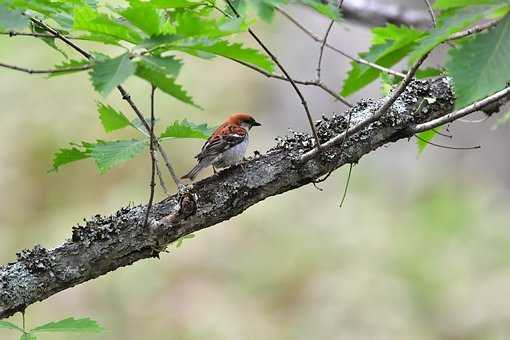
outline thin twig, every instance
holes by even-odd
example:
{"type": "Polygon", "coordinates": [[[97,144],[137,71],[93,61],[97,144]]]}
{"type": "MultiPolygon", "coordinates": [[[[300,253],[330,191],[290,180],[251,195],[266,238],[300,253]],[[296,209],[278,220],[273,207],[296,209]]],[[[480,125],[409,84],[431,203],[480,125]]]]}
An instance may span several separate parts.
{"type": "MultiPolygon", "coordinates": [[[[318,62],[316,72],[316,80],[319,84],[321,80],[321,68],[323,56],[324,49],[329,35],[336,20],[332,19],[329,24],[324,37],[321,44],[319,54],[318,62]]],[[[337,1],[337,9],[339,12],[343,3],[343,0],[337,1]]]]}
{"type": "MultiPolygon", "coordinates": [[[[321,148],[320,147],[320,142],[313,119],[309,110],[307,102],[296,84],[293,79],[286,70],[276,57],[260,39],[254,32],[251,28],[247,28],[249,33],[262,48],[271,58],[273,61],[279,68],[291,84],[301,101],[301,103],[305,111],[311,131],[316,141],[317,149],[321,148]]],[[[230,0],[225,0],[229,7],[235,15],[239,18],[241,17],[236,8],[232,4],[230,0]]]]}
{"type": "Polygon", "coordinates": [[[451,35],[446,41],[450,41],[460,39],[469,36],[473,34],[478,33],[491,28],[497,25],[501,20],[502,19],[497,19],[499,20],[495,20],[485,23],[474,26],[463,31],[458,32],[451,35]]]}
{"type": "MultiPolygon", "coordinates": [[[[369,66],[378,70],[401,78],[405,78],[405,74],[379,65],[368,61],[362,58],[356,57],[349,54],[333,46],[326,42],[325,46],[332,50],[353,61],[362,64],[369,66]]],[[[310,38],[319,43],[323,43],[323,39],[318,36],[305,27],[296,19],[289,13],[280,7],[275,5],[275,9],[310,37],[310,38]]]]}
{"type": "MultiPolygon", "coordinates": [[[[6,32],[0,32],[0,35],[6,35],[10,37],[24,36],[28,37],[45,38],[52,38],[56,37],[52,34],[45,33],[29,32],[25,32],[10,31],[6,32]]],[[[76,37],[66,36],[66,38],[76,40],[89,40],[85,37],[76,37]]]]}
{"type": "Polygon", "coordinates": [[[320,82],[321,78],[321,68],[323,56],[324,48],[327,42],[327,39],[331,31],[334,24],[334,20],[331,20],[329,24],[322,42],[320,48],[318,61],[316,71],[316,78],[317,82],[320,82]]]}
{"type": "MultiPolygon", "coordinates": [[[[35,18],[31,18],[32,22],[33,22],[53,35],[54,37],[59,39],[74,49],[87,59],[91,60],[93,57],[92,55],[62,35],[56,30],[48,26],[41,21],[35,18]]],[[[143,115],[131,98],[130,94],[120,85],[118,85],[117,89],[120,93],[122,97],[130,106],[147,131],[149,132],[151,130],[143,115]]],[[[157,139],[153,136],[152,136],[158,149],[161,154],[170,173],[179,191],[183,186],[175,172],[172,166],[168,156],[157,139]]]]}
{"type": "Polygon", "coordinates": [[[3,63],[0,63],[0,67],[1,67],[30,74],[50,74],[70,72],[74,72],[79,71],[88,70],[93,66],[89,65],[86,65],[78,67],[73,67],[58,69],[31,69],[3,63]]]}
{"type": "MultiPolygon", "coordinates": [[[[382,106],[374,114],[358,124],[348,129],[331,139],[321,145],[321,148],[328,148],[333,146],[345,138],[347,134],[351,135],[360,131],[374,122],[385,113],[404,91],[413,78],[416,72],[426,58],[428,57],[428,53],[421,57],[409,71],[404,79],[382,106]]],[[[317,150],[314,149],[307,152],[300,157],[299,162],[302,163],[307,161],[317,155],[317,150]]]]}
{"type": "MultiPolygon", "coordinates": [[[[349,107],[352,107],[352,104],[348,100],[343,97],[336,94],[334,90],[331,89],[321,82],[313,81],[307,81],[292,79],[297,84],[308,86],[315,86],[320,88],[336,99],[344,104],[349,107]]],[[[285,81],[290,81],[284,76],[270,73],[253,65],[246,63],[242,61],[229,58],[231,60],[249,68],[269,78],[277,79],[285,81]]]]}
{"type": "Polygon", "coordinates": [[[430,129],[434,132],[440,136],[445,137],[451,139],[453,138],[453,136],[448,134],[443,133],[436,129],[430,129]]]}
{"type": "Polygon", "coordinates": [[[154,197],[155,181],[155,176],[156,160],[154,146],[154,126],[155,122],[154,105],[154,100],[156,88],[154,85],[151,85],[150,100],[150,141],[149,150],[151,162],[151,169],[150,190],[150,194],[145,216],[144,223],[144,227],[146,227],[148,222],[149,216],[152,206],[154,197]]]}
{"type": "Polygon", "coordinates": [[[429,0],[424,0],[426,4],[427,8],[428,11],[431,17],[432,23],[433,23],[433,27],[437,27],[437,22],[435,14],[431,4],[429,0]]]}
{"type": "Polygon", "coordinates": [[[155,165],[156,171],[159,181],[159,183],[165,194],[166,195],[168,195],[168,191],[162,175],[158,164],[158,160],[156,158],[156,162],[155,165]]]}
{"type": "Polygon", "coordinates": [[[506,88],[494,94],[476,102],[464,108],[425,123],[420,124],[414,127],[410,132],[414,134],[420,132],[432,129],[463,117],[469,114],[479,110],[488,105],[500,100],[505,97],[510,96],[510,87],[506,87],[506,88]]]}
{"type": "Polygon", "coordinates": [[[476,146],[468,147],[455,147],[438,144],[430,141],[428,141],[421,137],[417,135],[414,135],[414,137],[423,142],[430,145],[441,148],[455,150],[467,150],[480,149],[481,147],[480,145],[476,146]]]}
{"type": "Polygon", "coordinates": [[[56,38],[58,38],[81,54],[81,55],[90,60],[92,58],[91,54],[84,50],[59,32],[38,19],[31,17],[30,20],[37,25],[47,31],[51,34],[56,38]]]}
{"type": "Polygon", "coordinates": [[[350,163],[349,168],[348,174],[346,182],[340,204],[339,205],[340,209],[342,207],[345,201],[347,195],[348,189],[350,183],[351,175],[353,167],[353,163],[350,163]]]}
{"type": "Polygon", "coordinates": [[[54,38],[54,35],[45,33],[27,32],[23,32],[9,31],[7,32],[0,32],[0,35],[6,35],[10,37],[21,36],[35,37],[48,38],[54,38]]]}

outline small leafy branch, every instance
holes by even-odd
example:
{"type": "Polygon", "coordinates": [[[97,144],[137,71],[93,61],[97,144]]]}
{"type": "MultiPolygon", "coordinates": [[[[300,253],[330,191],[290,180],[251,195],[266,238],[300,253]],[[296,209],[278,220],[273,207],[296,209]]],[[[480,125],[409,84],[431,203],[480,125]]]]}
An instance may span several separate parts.
{"type": "Polygon", "coordinates": [[[36,340],[38,334],[43,333],[101,333],[104,329],[97,322],[88,318],[76,319],[71,317],[58,321],[51,322],[41,325],[29,330],[25,329],[25,316],[23,312],[23,325],[20,327],[10,322],[0,320],[0,329],[9,329],[21,332],[19,340],[36,340]]]}

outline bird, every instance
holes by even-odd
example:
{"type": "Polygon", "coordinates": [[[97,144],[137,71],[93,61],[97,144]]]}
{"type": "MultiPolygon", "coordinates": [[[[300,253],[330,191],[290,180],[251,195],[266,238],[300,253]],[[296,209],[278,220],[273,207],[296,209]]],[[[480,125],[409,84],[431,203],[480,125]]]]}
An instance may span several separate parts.
{"type": "Polygon", "coordinates": [[[199,161],[188,173],[181,177],[181,179],[188,179],[193,181],[200,171],[211,165],[216,173],[216,168],[225,168],[230,166],[239,164],[243,160],[249,141],[249,132],[252,127],[257,126],[262,126],[252,116],[246,113],[237,112],[229,116],[226,121],[219,126],[210,136],[203,146],[200,153],[194,157],[199,161]]]}

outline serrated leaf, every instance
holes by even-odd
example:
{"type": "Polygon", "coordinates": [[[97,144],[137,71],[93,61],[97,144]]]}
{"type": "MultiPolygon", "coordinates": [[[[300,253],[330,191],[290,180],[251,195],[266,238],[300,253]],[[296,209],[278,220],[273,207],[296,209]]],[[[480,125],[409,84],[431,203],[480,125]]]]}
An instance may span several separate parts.
{"type": "Polygon", "coordinates": [[[91,333],[97,333],[103,331],[103,328],[95,321],[88,318],[76,319],[72,317],[59,321],[51,322],[35,328],[29,332],[68,332],[91,333]]]}
{"type": "Polygon", "coordinates": [[[19,327],[12,323],[7,321],[1,321],[0,319],[0,329],[10,329],[17,330],[23,332],[23,330],[19,327]]]}
{"type": "Polygon", "coordinates": [[[452,34],[465,29],[478,21],[488,14],[492,7],[478,6],[463,8],[456,11],[449,13],[443,18],[440,17],[439,23],[437,28],[430,32],[428,36],[424,37],[416,48],[411,54],[409,58],[409,65],[414,65],[417,61],[417,60],[430,51],[435,47],[449,38],[452,34]]]}
{"type": "Polygon", "coordinates": [[[180,36],[175,34],[162,34],[160,35],[156,35],[149,38],[145,39],[139,43],[136,47],[137,49],[139,48],[152,49],[156,47],[161,47],[175,42],[184,38],[180,36]]]}
{"type": "Polygon", "coordinates": [[[54,65],[55,69],[62,70],[70,69],[68,70],[70,71],[65,71],[53,73],[48,74],[48,78],[71,74],[73,73],[80,72],[80,70],[72,70],[80,67],[85,66],[90,64],[90,61],[84,59],[82,60],[67,60],[63,62],[60,64],[54,65]]]}
{"type": "Polygon", "coordinates": [[[118,40],[124,40],[135,44],[141,41],[140,35],[135,31],[129,27],[113,19],[106,15],[93,10],[90,7],[85,6],[81,7],[74,8],[74,21],[73,28],[76,30],[80,30],[88,32],[94,36],[94,34],[101,36],[109,36],[117,39],[118,40]]]}
{"type": "Polygon", "coordinates": [[[97,143],[90,146],[90,155],[95,161],[99,171],[102,175],[113,167],[131,159],[144,151],[148,144],[147,140],[137,140],[133,139],[131,140],[107,141],[98,141],[97,143]]]}
{"type": "Polygon", "coordinates": [[[113,131],[118,130],[131,125],[129,119],[121,112],[116,110],[109,105],[105,105],[99,102],[98,103],[98,107],[99,117],[105,132],[109,132],[113,131]]]}
{"type": "Polygon", "coordinates": [[[100,61],[96,62],[92,70],[91,75],[92,82],[95,89],[104,96],[106,96],[117,86],[123,83],[128,78],[135,73],[136,68],[130,59],[129,55],[127,53],[113,59],[108,59],[104,61],[100,61]]]}
{"type": "Polygon", "coordinates": [[[180,50],[192,54],[198,51],[209,53],[240,61],[261,68],[270,73],[274,70],[274,64],[271,59],[257,50],[252,48],[245,48],[241,43],[232,43],[221,40],[214,40],[201,39],[197,40],[191,40],[178,45],[173,45],[169,48],[180,50]]]}
{"type": "Polygon", "coordinates": [[[191,138],[208,139],[211,134],[214,131],[215,127],[210,127],[206,124],[195,124],[184,119],[182,122],[176,121],[172,124],[168,126],[165,130],[160,136],[160,138],[191,138]]]}
{"type": "Polygon", "coordinates": [[[16,9],[18,10],[9,9],[4,6],[0,6],[0,28],[7,30],[17,30],[21,31],[29,27],[29,21],[28,17],[24,16],[22,10],[16,9]]]}
{"type": "MultiPolygon", "coordinates": [[[[359,54],[361,58],[385,67],[390,67],[396,64],[406,56],[412,49],[415,45],[415,41],[426,33],[408,27],[389,24],[384,27],[373,28],[373,43],[368,52],[359,54]]],[[[344,96],[349,96],[377,79],[382,72],[369,66],[352,61],[351,64],[351,69],[346,80],[345,79],[341,93],[344,96]]]]}
{"type": "Polygon", "coordinates": [[[198,37],[217,38],[233,34],[247,31],[248,27],[248,23],[242,18],[230,18],[222,17],[219,19],[214,19],[206,18],[198,13],[190,11],[185,11],[174,16],[176,28],[176,34],[182,37],[198,37]]]}
{"type": "Polygon", "coordinates": [[[158,70],[170,76],[175,77],[178,75],[182,66],[182,62],[173,56],[164,57],[156,56],[147,56],[141,56],[145,66],[150,67],[156,70],[158,70]]]}
{"type": "Polygon", "coordinates": [[[510,16],[506,16],[498,25],[489,31],[478,35],[465,41],[461,46],[455,49],[451,49],[449,53],[449,60],[446,65],[449,74],[453,79],[456,96],[456,107],[461,108],[502,89],[507,86],[510,80],[510,16]]]}
{"type": "Polygon", "coordinates": [[[90,152],[84,147],[82,151],[77,147],[70,148],[63,148],[58,151],[54,156],[53,163],[53,167],[48,172],[56,171],[62,166],[77,161],[84,159],[90,158],[90,152]]]}
{"type": "Polygon", "coordinates": [[[159,89],[172,96],[188,104],[198,107],[193,100],[181,86],[175,82],[175,78],[168,75],[161,70],[153,67],[152,65],[148,64],[142,59],[137,63],[136,74],[139,77],[146,80],[155,86],[159,89]]]}
{"type": "Polygon", "coordinates": [[[340,19],[340,10],[335,6],[334,1],[324,3],[319,0],[300,0],[300,2],[309,7],[313,9],[318,13],[323,15],[333,20],[337,20],[340,19]]]}
{"type": "Polygon", "coordinates": [[[418,149],[418,154],[421,154],[428,145],[427,141],[428,142],[430,142],[433,138],[437,136],[438,133],[434,130],[429,130],[416,134],[421,138],[417,138],[416,141],[418,149]]]}
{"type": "Polygon", "coordinates": [[[143,2],[136,0],[129,1],[130,5],[128,8],[120,12],[121,15],[134,25],[149,35],[155,35],[160,33],[161,19],[160,15],[155,7],[149,2],[143,2]]]}

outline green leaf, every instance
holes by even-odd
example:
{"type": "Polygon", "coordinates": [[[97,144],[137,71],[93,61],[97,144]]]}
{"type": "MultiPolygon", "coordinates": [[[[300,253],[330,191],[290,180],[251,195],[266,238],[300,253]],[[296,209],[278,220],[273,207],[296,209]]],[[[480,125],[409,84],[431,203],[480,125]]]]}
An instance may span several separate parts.
{"type": "Polygon", "coordinates": [[[95,321],[88,318],[76,319],[71,317],[60,321],[51,322],[35,328],[30,331],[33,332],[69,332],[92,333],[97,333],[103,331],[103,328],[95,321]]]}
{"type": "Polygon", "coordinates": [[[416,134],[422,139],[416,139],[418,150],[418,154],[421,154],[427,146],[429,144],[426,142],[430,142],[438,133],[434,130],[429,130],[416,134]]]}
{"type": "Polygon", "coordinates": [[[97,144],[90,145],[90,155],[95,161],[100,173],[103,174],[115,166],[120,164],[133,158],[137,155],[143,152],[148,144],[148,140],[137,140],[133,139],[131,140],[107,141],[98,141],[97,144]]]}
{"type": "Polygon", "coordinates": [[[501,0],[438,0],[434,3],[433,7],[440,10],[445,10],[460,7],[465,7],[474,5],[493,4],[501,3],[501,0]]]}
{"type": "Polygon", "coordinates": [[[178,75],[182,66],[182,62],[173,56],[166,57],[154,56],[142,56],[142,61],[146,66],[151,68],[162,72],[170,76],[175,77],[178,75]]]}
{"type": "Polygon", "coordinates": [[[139,48],[152,49],[156,47],[162,47],[170,44],[182,39],[182,37],[174,34],[163,34],[159,35],[156,35],[144,40],[139,44],[135,47],[138,49],[139,48]]]}
{"type": "Polygon", "coordinates": [[[242,47],[244,46],[239,43],[232,43],[221,40],[212,41],[205,39],[201,39],[197,40],[191,40],[178,45],[173,45],[168,48],[180,50],[193,54],[198,51],[209,53],[240,61],[261,68],[270,73],[274,70],[274,64],[271,59],[255,49],[242,47]]]}
{"type": "Polygon", "coordinates": [[[131,125],[129,119],[121,112],[116,110],[109,105],[105,105],[99,102],[98,103],[98,107],[99,117],[105,132],[109,132],[113,131],[118,130],[131,125]]]}
{"type": "MultiPolygon", "coordinates": [[[[54,65],[55,69],[63,70],[77,68],[91,64],[90,63],[90,61],[83,59],[81,60],[67,60],[63,62],[60,64],[54,65]]],[[[53,73],[48,74],[48,78],[71,74],[73,73],[80,72],[79,70],[69,70],[69,71],[53,73]]]]}
{"type": "Polygon", "coordinates": [[[488,14],[488,10],[493,8],[482,6],[476,6],[474,7],[462,8],[454,12],[446,14],[444,18],[440,18],[439,23],[437,28],[431,31],[429,35],[422,39],[420,43],[410,56],[409,61],[409,65],[414,65],[417,61],[417,60],[430,51],[435,47],[449,38],[452,34],[467,28],[481,19],[488,14]]]}
{"type": "Polygon", "coordinates": [[[62,166],[70,163],[84,159],[90,158],[90,153],[86,147],[87,143],[83,143],[82,146],[77,147],[84,147],[83,151],[76,147],[68,148],[64,148],[60,149],[57,153],[55,153],[53,161],[53,165],[49,172],[56,171],[62,166]]]}
{"type": "MultiPolygon", "coordinates": [[[[232,3],[240,15],[244,17],[249,12],[253,11],[263,20],[267,22],[271,22],[274,16],[275,10],[275,6],[283,5],[289,2],[286,0],[233,0],[232,3]]],[[[230,15],[234,15],[227,5],[227,11],[230,15]]]]}
{"type": "Polygon", "coordinates": [[[151,0],[151,4],[156,7],[158,8],[165,9],[169,9],[184,8],[197,6],[197,4],[204,3],[206,3],[204,1],[196,0],[151,0]]]}
{"type": "Polygon", "coordinates": [[[193,100],[181,86],[175,82],[175,78],[168,75],[160,69],[155,67],[151,64],[146,62],[146,61],[142,59],[137,63],[136,74],[137,76],[148,81],[155,86],[166,93],[188,104],[198,107],[200,107],[193,102],[193,100]]]}
{"type": "Polygon", "coordinates": [[[98,61],[94,66],[91,73],[91,78],[95,89],[104,96],[106,96],[117,86],[121,84],[134,73],[136,68],[130,59],[129,55],[127,53],[113,59],[108,59],[104,61],[98,61]]]}
{"type": "Polygon", "coordinates": [[[19,327],[12,323],[7,321],[1,321],[0,319],[0,329],[10,329],[17,330],[23,332],[23,330],[19,327]]]}
{"type": "Polygon", "coordinates": [[[472,38],[468,39],[458,48],[450,50],[449,56],[450,58],[446,65],[446,68],[453,79],[455,87],[456,98],[456,107],[461,108],[498,91],[507,86],[510,80],[510,16],[506,16],[496,27],[485,33],[479,34],[472,38]]]}
{"type": "Polygon", "coordinates": [[[333,1],[325,3],[324,3],[319,0],[300,0],[303,4],[310,7],[320,14],[321,14],[333,20],[338,20],[340,17],[340,10],[335,6],[335,2],[333,1]]]}
{"type": "Polygon", "coordinates": [[[29,21],[28,17],[24,16],[22,10],[17,10],[9,9],[4,6],[0,6],[0,28],[7,30],[17,30],[21,31],[29,27],[29,21]]]}
{"type": "Polygon", "coordinates": [[[30,333],[23,333],[25,334],[21,335],[20,340],[35,340],[37,339],[35,335],[30,333]]]}
{"type": "Polygon", "coordinates": [[[185,11],[176,15],[174,19],[176,26],[176,34],[182,37],[198,37],[217,38],[241,32],[247,31],[248,27],[248,23],[242,18],[228,18],[222,17],[219,19],[212,19],[206,18],[198,13],[189,11],[185,11]]]}
{"type": "Polygon", "coordinates": [[[439,69],[433,68],[425,68],[427,69],[417,70],[416,74],[416,78],[419,79],[424,79],[432,77],[437,77],[442,75],[443,73],[444,72],[439,69]]]}
{"type": "MultiPolygon", "coordinates": [[[[412,49],[415,45],[415,41],[426,33],[408,27],[389,24],[387,26],[374,28],[372,31],[373,35],[373,43],[368,52],[359,54],[361,58],[385,67],[390,67],[396,64],[406,56],[412,49]]],[[[369,66],[352,61],[351,64],[351,70],[348,74],[347,78],[344,82],[341,94],[344,96],[349,96],[377,79],[382,72],[369,66]]]]}
{"type": "Polygon", "coordinates": [[[172,124],[168,126],[165,130],[160,136],[160,138],[191,138],[208,139],[211,134],[215,128],[207,126],[207,124],[195,124],[184,119],[182,122],[176,121],[172,124]]]}
{"type": "Polygon", "coordinates": [[[121,11],[121,15],[134,25],[149,35],[155,35],[160,33],[161,19],[160,15],[154,6],[147,2],[143,2],[136,0],[130,0],[130,5],[126,10],[121,11]]]}
{"type": "Polygon", "coordinates": [[[129,27],[117,21],[88,7],[84,6],[85,7],[78,7],[74,9],[74,24],[73,28],[77,30],[81,30],[101,36],[109,36],[120,40],[124,40],[135,44],[142,40],[141,39],[140,35],[135,31],[129,27]]]}

